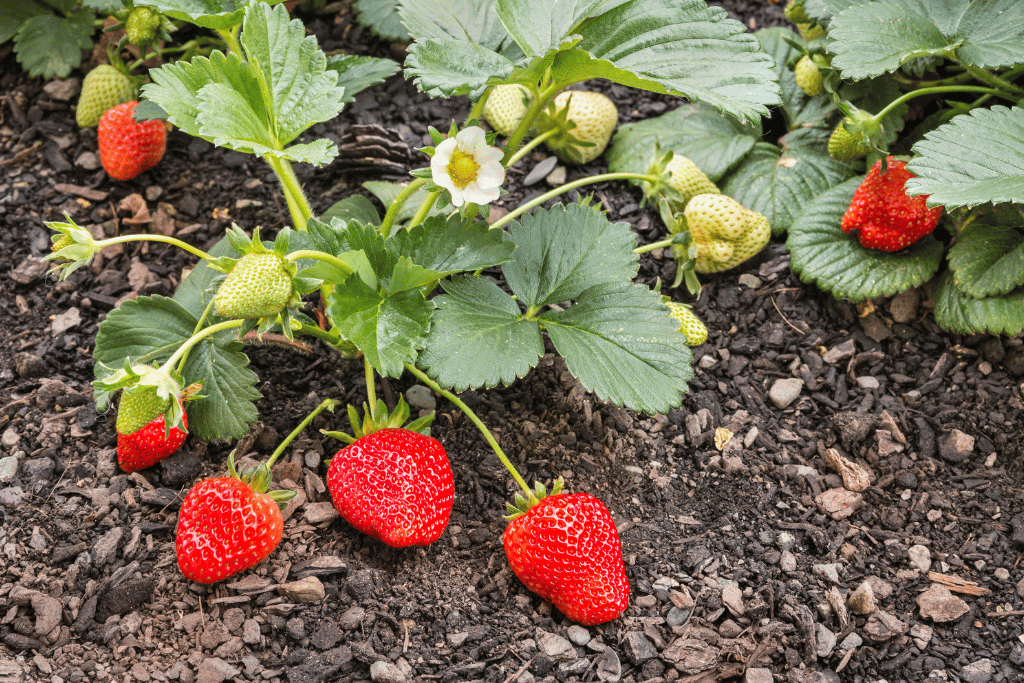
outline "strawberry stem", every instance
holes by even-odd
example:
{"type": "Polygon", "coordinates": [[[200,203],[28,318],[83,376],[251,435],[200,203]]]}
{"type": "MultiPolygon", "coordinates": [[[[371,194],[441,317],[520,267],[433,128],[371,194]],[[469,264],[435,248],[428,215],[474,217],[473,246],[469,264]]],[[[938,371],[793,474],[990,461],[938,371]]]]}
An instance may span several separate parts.
{"type": "Polygon", "coordinates": [[[315,250],[300,250],[287,254],[283,259],[294,262],[303,259],[317,260],[335,266],[347,274],[352,274],[354,271],[351,266],[335,256],[327,253],[315,250]]]}
{"type": "Polygon", "coordinates": [[[95,253],[107,246],[134,241],[149,241],[166,243],[180,248],[204,260],[213,260],[214,257],[202,250],[173,237],[146,233],[134,233],[95,241],[95,253]]]}
{"type": "Polygon", "coordinates": [[[942,93],[965,92],[980,92],[1005,98],[1015,102],[1019,97],[1012,96],[1001,90],[982,86],[937,86],[923,88],[906,93],[891,102],[879,112],[870,118],[879,122],[892,110],[910,99],[924,95],[942,93]]]}
{"type": "Polygon", "coordinates": [[[400,192],[387,210],[380,227],[380,232],[385,238],[389,237],[399,212],[409,198],[418,190],[428,182],[426,178],[417,178],[413,180],[400,192]]]}
{"type": "Polygon", "coordinates": [[[441,193],[439,189],[430,193],[410,221],[408,227],[411,228],[423,221],[441,193]]]}
{"type": "Polygon", "coordinates": [[[520,159],[549,138],[556,136],[561,132],[557,129],[553,128],[548,130],[532,139],[525,144],[508,159],[505,167],[510,167],[517,163],[520,159]]]}
{"type": "Polygon", "coordinates": [[[560,186],[525,203],[491,224],[491,229],[498,229],[535,207],[568,191],[593,183],[615,180],[629,180],[634,179],[652,182],[660,180],[659,176],[645,174],[620,172],[621,173],[608,173],[582,178],[560,186]]]}
{"type": "Polygon", "coordinates": [[[268,469],[272,467],[276,460],[290,443],[325,409],[333,412],[339,401],[332,399],[326,399],[303,420],[279,445],[272,454],[266,463],[268,469]]]}
{"type": "Polygon", "coordinates": [[[461,410],[473,423],[477,427],[502,463],[528,497],[534,492],[519,473],[505,454],[490,431],[480,419],[464,402],[451,392],[444,389],[418,368],[410,363],[405,363],[405,368],[435,392],[448,400],[461,410]]]}
{"type": "Polygon", "coordinates": [[[663,240],[651,243],[635,248],[634,252],[638,254],[642,254],[650,252],[660,248],[668,247],[673,244],[673,238],[668,238],[663,240]]]}
{"type": "Polygon", "coordinates": [[[378,424],[377,402],[376,398],[374,370],[368,359],[364,355],[364,368],[367,391],[367,398],[369,406],[370,418],[374,424],[378,424]]]}
{"type": "Polygon", "coordinates": [[[522,84],[530,90],[533,97],[532,101],[523,119],[507,142],[505,156],[502,163],[506,168],[511,165],[509,161],[515,153],[536,119],[546,106],[548,102],[560,89],[553,84],[549,84],[541,91],[537,85],[531,84],[522,84]]]}
{"type": "Polygon", "coordinates": [[[289,161],[268,154],[265,158],[271,166],[281,183],[284,195],[296,230],[305,231],[307,223],[312,214],[312,210],[303,192],[297,177],[289,161]]]}
{"type": "Polygon", "coordinates": [[[233,319],[212,325],[195,334],[182,344],[158,370],[166,373],[199,342],[208,337],[221,331],[242,326],[246,321],[242,319],[233,319]]]}

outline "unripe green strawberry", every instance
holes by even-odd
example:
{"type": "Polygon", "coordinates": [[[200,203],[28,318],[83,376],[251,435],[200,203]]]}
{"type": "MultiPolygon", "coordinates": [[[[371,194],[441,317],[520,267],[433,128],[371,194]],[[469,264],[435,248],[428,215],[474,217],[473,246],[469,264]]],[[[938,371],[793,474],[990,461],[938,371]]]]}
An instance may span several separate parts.
{"type": "Polygon", "coordinates": [[[810,57],[804,54],[796,64],[794,70],[794,74],[797,85],[803,92],[809,96],[815,96],[821,94],[824,89],[824,80],[817,64],[810,57]]]}
{"type": "Polygon", "coordinates": [[[166,411],[170,404],[170,398],[163,399],[158,396],[157,387],[150,385],[137,385],[123,390],[119,404],[116,422],[116,430],[118,434],[129,435],[137,432],[166,411]]]}
{"type": "MultiPolygon", "coordinates": [[[[547,140],[546,145],[563,162],[577,164],[585,164],[599,157],[608,145],[613,131],[618,121],[617,107],[608,97],[600,93],[587,91],[566,91],[556,96],[553,101],[553,112],[550,104],[547,118],[549,122],[560,120],[563,114],[566,120],[575,123],[574,127],[547,140]]],[[[548,129],[548,123],[543,122],[538,125],[542,132],[548,129]]]]}
{"type": "Polygon", "coordinates": [[[734,199],[726,195],[706,194],[696,196],[688,203],[684,212],[686,223],[697,249],[695,269],[697,273],[708,273],[729,270],[757,254],[769,241],[771,234],[770,223],[764,215],[745,208],[734,199]]]}
{"type": "Polygon", "coordinates": [[[682,199],[678,204],[681,210],[695,196],[702,194],[721,194],[720,190],[694,162],[685,156],[675,155],[667,165],[667,169],[671,174],[668,184],[682,195],[682,199]]]}
{"type": "Polygon", "coordinates": [[[84,78],[76,112],[76,122],[81,127],[93,127],[98,124],[103,114],[109,109],[125,102],[133,100],[135,96],[134,87],[128,76],[112,66],[103,63],[91,70],[84,78]]]}
{"type": "Polygon", "coordinates": [[[293,293],[293,280],[284,260],[275,253],[250,253],[242,256],[218,289],[213,302],[218,315],[229,318],[255,319],[276,316],[289,302],[293,293]]]}
{"type": "Polygon", "coordinates": [[[686,336],[688,346],[695,347],[701,345],[707,340],[708,334],[708,330],[704,324],[693,312],[692,308],[674,301],[666,302],[671,312],[671,316],[680,323],[679,331],[686,336]]]}
{"type": "Polygon", "coordinates": [[[805,41],[809,42],[825,36],[826,30],[822,25],[807,23],[798,23],[797,26],[799,34],[805,41]]]}
{"type": "Polygon", "coordinates": [[[786,19],[796,24],[801,23],[809,23],[812,21],[805,11],[804,0],[789,0],[783,12],[786,19]]]}
{"type": "Polygon", "coordinates": [[[137,6],[130,13],[125,23],[125,32],[130,43],[137,46],[143,46],[155,41],[157,31],[161,25],[161,16],[159,11],[150,7],[137,6]]]}
{"type": "Polygon", "coordinates": [[[846,125],[853,122],[847,117],[836,126],[829,139],[828,146],[828,152],[831,157],[840,161],[850,161],[865,157],[871,148],[863,142],[861,132],[851,132],[846,129],[846,125]]]}
{"type": "Polygon", "coordinates": [[[496,86],[488,97],[482,111],[483,117],[495,131],[506,137],[511,136],[526,114],[530,98],[529,91],[523,86],[516,84],[505,84],[496,86]]]}

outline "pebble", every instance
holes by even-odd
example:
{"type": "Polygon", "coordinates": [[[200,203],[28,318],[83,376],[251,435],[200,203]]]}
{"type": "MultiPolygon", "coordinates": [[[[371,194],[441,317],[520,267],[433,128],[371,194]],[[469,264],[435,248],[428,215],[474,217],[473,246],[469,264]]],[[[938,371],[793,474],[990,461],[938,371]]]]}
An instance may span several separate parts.
{"type": "Polygon", "coordinates": [[[1010,575],[1008,569],[1001,567],[997,567],[993,573],[995,578],[1001,581],[1005,581],[1008,580],[1010,575]]]}
{"type": "Polygon", "coordinates": [[[844,519],[852,515],[860,506],[863,501],[863,495],[843,488],[832,488],[815,497],[815,502],[821,510],[836,520],[844,519]]]}
{"type": "Polygon", "coordinates": [[[241,671],[222,659],[214,657],[204,659],[198,668],[195,683],[221,683],[229,679],[233,679],[241,673],[241,671]]]}
{"type": "Polygon", "coordinates": [[[6,456],[0,459],[0,484],[7,484],[11,482],[17,474],[18,466],[18,459],[13,456],[6,456]]]}
{"type": "Polygon", "coordinates": [[[975,445],[975,438],[957,429],[953,429],[947,434],[942,435],[938,440],[938,448],[940,456],[949,462],[953,463],[957,463],[965,461],[973,454],[975,445]]]}
{"type": "Polygon", "coordinates": [[[823,658],[829,657],[837,644],[837,637],[832,631],[819,622],[815,624],[816,629],[817,653],[818,657],[823,658]]]}
{"type": "Polygon", "coordinates": [[[774,683],[774,677],[770,669],[764,668],[750,668],[746,670],[744,677],[743,683],[774,683]]]}
{"type": "Polygon", "coordinates": [[[54,336],[59,336],[79,326],[82,322],[81,311],[76,307],[71,307],[66,311],[53,317],[50,327],[51,331],[54,336]]]}
{"type": "Polygon", "coordinates": [[[639,665],[646,661],[653,659],[658,656],[658,652],[644,634],[640,632],[635,631],[627,633],[623,643],[626,655],[634,665],[639,665]]]}
{"type": "Polygon", "coordinates": [[[904,324],[909,323],[916,317],[920,299],[920,294],[916,287],[896,294],[891,300],[889,310],[890,314],[895,322],[904,324]]]}
{"type": "Polygon", "coordinates": [[[591,639],[590,632],[584,627],[574,624],[567,629],[567,636],[571,642],[578,646],[585,646],[591,639]]]}
{"type": "Polygon", "coordinates": [[[878,610],[870,615],[863,629],[863,635],[873,642],[879,643],[901,635],[908,630],[908,626],[904,622],[882,610],[878,610]]]}
{"type": "Polygon", "coordinates": [[[787,550],[781,553],[780,563],[780,567],[783,572],[788,573],[793,573],[796,569],[797,563],[795,555],[787,550]]]}
{"type": "Polygon", "coordinates": [[[422,385],[417,384],[410,387],[405,394],[406,400],[411,408],[419,410],[423,410],[432,411],[436,409],[436,398],[430,389],[422,385]]]}
{"type": "Polygon", "coordinates": [[[856,381],[859,388],[866,390],[874,390],[880,388],[880,383],[878,379],[872,376],[859,376],[856,381]]]}
{"type": "Polygon", "coordinates": [[[18,486],[11,486],[1,489],[0,490],[0,504],[12,506],[17,506],[22,504],[26,497],[24,490],[18,486]]]}
{"type": "Polygon", "coordinates": [[[930,642],[933,632],[933,627],[922,624],[915,624],[910,630],[910,634],[913,639],[915,644],[919,649],[924,650],[930,642]]]}
{"type": "Polygon", "coordinates": [[[575,653],[571,642],[562,636],[539,629],[536,635],[536,640],[539,651],[543,654],[554,659],[571,656],[575,653]]]}
{"type": "Polygon", "coordinates": [[[799,397],[804,385],[804,380],[797,378],[776,379],[769,391],[769,398],[777,408],[784,409],[793,403],[799,397]]]}
{"type": "Polygon", "coordinates": [[[794,535],[787,531],[784,531],[779,533],[776,539],[776,544],[779,549],[784,552],[790,551],[795,547],[796,539],[794,535]]]}
{"type": "Polygon", "coordinates": [[[752,289],[758,289],[762,283],[758,277],[749,273],[743,273],[738,278],[738,284],[752,289]]]}
{"type": "Polygon", "coordinates": [[[724,638],[736,638],[744,631],[743,627],[731,619],[726,619],[719,627],[719,634],[724,638]]]}
{"type": "Polygon", "coordinates": [[[326,592],[324,585],[318,577],[314,576],[308,576],[296,581],[279,585],[277,589],[280,594],[298,603],[310,603],[322,601],[325,598],[326,592]]]}
{"type": "Polygon", "coordinates": [[[0,437],[0,445],[6,450],[11,450],[19,444],[21,438],[20,434],[12,428],[7,428],[0,437]]]}
{"type": "Polygon", "coordinates": [[[954,621],[970,611],[968,604],[960,598],[952,594],[945,586],[935,583],[928,590],[918,596],[916,601],[920,609],[921,617],[930,619],[937,623],[942,623],[954,621]]]}
{"type": "Polygon", "coordinates": [[[383,683],[405,683],[407,678],[397,666],[390,661],[375,661],[370,667],[370,676],[372,681],[383,683]]]}
{"type": "Polygon", "coordinates": [[[743,616],[745,610],[742,597],[742,592],[737,586],[727,585],[722,588],[722,602],[727,608],[733,616],[743,616]]]}
{"type": "Polygon", "coordinates": [[[923,573],[928,572],[931,567],[931,561],[930,550],[926,547],[922,545],[913,545],[908,550],[908,559],[911,565],[923,573]]]}
{"type": "Polygon", "coordinates": [[[839,645],[840,649],[845,651],[859,646],[863,644],[863,640],[859,634],[853,632],[846,636],[839,645]]]}
{"type": "Polygon", "coordinates": [[[87,171],[99,170],[101,162],[97,155],[90,151],[82,151],[76,158],[74,162],[75,165],[87,171]]]}
{"type": "Polygon", "coordinates": [[[961,673],[966,683],[986,683],[991,680],[994,672],[994,664],[992,660],[987,658],[975,661],[963,667],[961,673]]]}
{"type": "Polygon", "coordinates": [[[812,571],[816,574],[825,578],[826,578],[834,584],[840,584],[839,570],[841,565],[837,563],[825,563],[823,564],[814,564],[812,567],[812,571]]]}
{"type": "Polygon", "coordinates": [[[118,546],[124,534],[124,529],[120,527],[115,527],[99,538],[94,545],[91,554],[91,559],[92,563],[95,567],[100,568],[114,560],[118,546]]]}
{"type": "Polygon", "coordinates": [[[869,581],[863,581],[856,590],[851,593],[847,601],[848,606],[853,613],[861,615],[868,615],[874,612],[877,608],[874,591],[869,581]]]}
{"type": "Polygon", "coordinates": [[[80,90],[81,82],[77,77],[62,79],[57,79],[50,81],[43,86],[43,92],[49,97],[54,100],[65,102],[69,102],[77,96],[80,90]]]}

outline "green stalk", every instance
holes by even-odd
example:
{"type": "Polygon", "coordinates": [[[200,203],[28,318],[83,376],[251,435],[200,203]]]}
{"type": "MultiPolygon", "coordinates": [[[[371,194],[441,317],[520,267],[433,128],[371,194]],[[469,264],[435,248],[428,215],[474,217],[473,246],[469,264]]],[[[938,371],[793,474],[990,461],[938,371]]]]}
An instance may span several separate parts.
{"type": "Polygon", "coordinates": [[[638,254],[643,254],[657,249],[671,246],[673,242],[673,238],[669,238],[638,247],[634,249],[634,252],[638,254]]]}
{"type": "Polygon", "coordinates": [[[1004,94],[998,95],[1005,99],[1009,99],[1015,102],[1024,96],[1024,89],[994,74],[983,68],[960,63],[963,67],[977,79],[981,81],[997,88],[1004,94]]]}
{"type": "Polygon", "coordinates": [[[545,107],[548,101],[559,90],[552,84],[542,90],[531,86],[526,86],[532,91],[533,97],[531,104],[519,125],[507,142],[505,156],[501,163],[506,167],[510,166],[509,161],[517,150],[536,119],[545,107]]]}
{"type": "Polygon", "coordinates": [[[440,195],[442,191],[438,190],[430,193],[410,221],[408,227],[411,228],[422,222],[426,217],[440,195]]]}
{"type": "Polygon", "coordinates": [[[233,27],[232,29],[216,29],[216,31],[228,48],[229,52],[234,52],[239,56],[244,58],[244,52],[237,38],[237,27],[233,27]]]}
{"type": "Polygon", "coordinates": [[[462,401],[454,394],[442,388],[425,373],[409,363],[405,363],[406,369],[434,391],[448,400],[461,410],[474,424],[482,434],[496,455],[528,497],[536,495],[516,469],[503,451],[491,432],[475,413],[462,401]]]}
{"type": "Polygon", "coordinates": [[[295,228],[300,231],[305,231],[307,222],[312,215],[311,208],[302,190],[299,182],[289,161],[268,154],[265,158],[271,166],[281,183],[283,191],[295,228]]]}
{"type": "MultiPolygon", "coordinates": [[[[204,310],[193,331],[193,336],[200,332],[205,321],[213,310],[214,304],[214,299],[212,298],[204,310]]],[[[188,353],[184,353],[181,358],[176,371],[179,376],[181,376],[183,372],[184,366],[187,360],[188,353]]]]}
{"type": "Polygon", "coordinates": [[[495,86],[490,86],[485,91],[483,95],[474,104],[464,123],[464,126],[471,121],[480,119],[482,115],[482,111],[485,105],[487,100],[493,91],[495,86]]]}
{"type": "Polygon", "coordinates": [[[278,457],[282,454],[285,449],[302,431],[306,427],[324,410],[327,409],[333,412],[335,407],[338,405],[338,401],[331,399],[326,399],[303,420],[282,442],[275,450],[265,464],[268,469],[272,467],[278,457]]]}
{"type": "Polygon", "coordinates": [[[211,326],[194,335],[184,342],[158,370],[158,371],[169,374],[171,368],[199,342],[208,337],[221,331],[233,328],[241,327],[245,321],[241,319],[231,319],[211,326]]]}
{"type": "Polygon", "coordinates": [[[891,102],[879,112],[871,117],[875,122],[879,122],[891,111],[898,106],[909,100],[919,96],[931,94],[961,92],[975,92],[984,93],[1001,97],[1015,101],[1017,99],[1000,90],[981,86],[936,86],[916,90],[906,93],[891,102]]]}
{"type": "Polygon", "coordinates": [[[167,236],[144,233],[135,233],[96,241],[94,244],[95,249],[94,253],[107,246],[134,241],[149,241],[166,243],[180,248],[204,260],[213,260],[212,256],[204,251],[175,238],[167,236]]]}
{"type": "Polygon", "coordinates": [[[337,257],[327,253],[315,250],[300,250],[287,254],[284,258],[289,261],[296,261],[302,259],[307,259],[320,261],[334,266],[342,270],[348,274],[352,274],[354,271],[352,267],[337,257]]]}
{"type": "Polygon", "coordinates": [[[371,421],[377,425],[377,404],[375,388],[375,377],[373,369],[369,361],[364,354],[364,368],[367,390],[367,396],[371,421]]]}
{"type": "Polygon", "coordinates": [[[416,178],[409,183],[396,197],[392,205],[388,208],[380,227],[380,232],[385,238],[389,237],[400,210],[411,196],[429,181],[425,178],[416,178]]]}
{"type": "Polygon", "coordinates": [[[523,157],[546,140],[557,135],[560,131],[557,129],[550,129],[526,143],[507,160],[506,167],[511,167],[523,157]]]}
{"type": "Polygon", "coordinates": [[[491,225],[491,229],[498,229],[533,208],[561,195],[566,192],[594,183],[615,180],[645,180],[651,182],[659,181],[659,176],[643,174],[621,172],[619,173],[609,173],[586,177],[567,183],[523,204],[491,225]]]}

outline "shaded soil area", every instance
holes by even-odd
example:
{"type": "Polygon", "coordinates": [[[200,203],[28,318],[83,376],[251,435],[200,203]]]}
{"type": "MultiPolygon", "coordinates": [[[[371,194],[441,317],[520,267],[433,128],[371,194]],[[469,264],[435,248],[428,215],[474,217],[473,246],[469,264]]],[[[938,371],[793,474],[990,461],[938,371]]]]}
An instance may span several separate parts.
{"type": "MultiPolygon", "coordinates": [[[[584,390],[553,353],[513,386],[461,395],[487,423],[528,481],[564,477],[567,490],[591,492],[607,504],[617,524],[631,587],[630,606],[620,619],[588,629],[574,624],[524,588],[508,568],[501,542],[504,506],[516,487],[473,425],[452,406],[439,400],[433,434],[445,444],[455,473],[456,499],[450,525],[438,542],[426,548],[395,550],[357,533],[335,514],[322,479],[337,444],[317,429],[348,429],[343,414],[320,416],[275,468],[276,485],[298,491],[287,510],[283,543],[266,562],[223,583],[205,586],[184,580],[175,563],[174,532],[180,500],[199,478],[223,473],[228,451],[261,459],[325,397],[360,403],[366,398],[362,365],[339,360],[315,344],[304,354],[268,345],[248,348],[260,381],[259,421],[239,444],[205,444],[190,438],[179,453],[149,470],[125,476],[116,465],[113,414],[97,414],[91,400],[93,338],[106,313],[127,297],[172,294],[191,258],[163,245],[137,243],[111,249],[63,283],[46,277],[47,221],[68,215],[104,234],[149,229],[209,248],[232,222],[272,235],[289,220],[275,178],[263,163],[172,131],[162,164],[129,183],[112,182],[97,166],[95,132],[74,125],[74,80],[49,84],[25,78],[9,53],[0,64],[0,220],[5,242],[0,252],[0,681],[322,682],[335,681],[639,682],[858,683],[934,681],[1024,682],[1024,529],[1022,387],[1024,348],[1021,338],[946,335],[933,324],[927,288],[859,306],[833,300],[796,280],[778,242],[738,269],[709,278],[695,309],[711,329],[708,342],[695,350],[695,377],[680,409],[650,418],[604,404],[584,390]]],[[[426,160],[413,149],[425,144],[426,129],[466,115],[466,101],[431,102],[398,77],[360,95],[338,118],[313,130],[339,143],[342,158],[324,169],[298,169],[315,209],[321,212],[371,178],[399,180],[426,160]],[[387,159],[368,161],[367,149],[384,145],[387,159]]],[[[609,183],[591,187],[610,219],[629,222],[643,244],[661,238],[664,228],[629,184],[609,183]]],[[[308,18],[325,48],[389,53],[343,14],[308,18]]],[[[626,88],[595,83],[617,101],[622,122],[661,114],[676,101],[626,88]]],[[[526,184],[542,153],[513,168],[498,213],[550,189],[545,178],[526,184]]],[[[758,28],[782,21],[779,4],[725,3],[746,24],[758,28]]],[[[676,265],[659,250],[642,256],[639,280],[672,282],[676,265]]],[[[433,402],[405,378],[383,384],[390,405],[403,393],[422,411],[433,402]]],[[[568,180],[604,170],[601,161],[565,171],[568,180]]]]}

